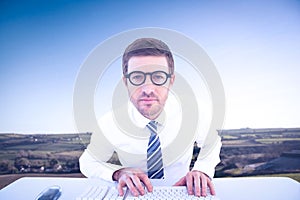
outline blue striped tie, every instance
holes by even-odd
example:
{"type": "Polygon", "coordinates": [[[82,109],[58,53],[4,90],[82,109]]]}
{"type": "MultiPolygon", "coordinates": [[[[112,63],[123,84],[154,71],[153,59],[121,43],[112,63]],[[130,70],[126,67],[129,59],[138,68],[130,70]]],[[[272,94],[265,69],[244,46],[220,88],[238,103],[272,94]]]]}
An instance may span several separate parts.
{"type": "Polygon", "coordinates": [[[157,122],[153,121],[151,121],[146,125],[148,129],[149,129],[151,134],[149,140],[147,152],[147,159],[148,177],[151,179],[160,179],[164,177],[164,173],[162,157],[160,142],[159,138],[157,134],[157,122]]]}

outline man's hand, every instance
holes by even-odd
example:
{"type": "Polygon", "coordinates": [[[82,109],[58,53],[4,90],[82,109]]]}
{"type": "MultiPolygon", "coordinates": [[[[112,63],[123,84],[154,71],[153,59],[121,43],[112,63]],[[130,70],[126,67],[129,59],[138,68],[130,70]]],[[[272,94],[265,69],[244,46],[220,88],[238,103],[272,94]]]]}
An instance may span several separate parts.
{"type": "Polygon", "coordinates": [[[174,186],[187,186],[187,190],[189,195],[202,196],[207,196],[207,187],[209,187],[211,195],[215,195],[216,194],[215,191],[213,184],[210,179],[206,174],[196,170],[195,170],[188,172],[186,176],[182,177],[179,181],[174,184],[174,186]]]}
{"type": "Polygon", "coordinates": [[[143,184],[147,187],[147,191],[152,192],[153,188],[153,187],[147,175],[142,170],[133,168],[123,168],[121,169],[116,171],[113,175],[113,180],[114,180],[118,181],[118,185],[117,187],[119,195],[122,196],[124,195],[123,187],[127,186],[131,192],[133,196],[145,195],[145,192],[143,184]]]}

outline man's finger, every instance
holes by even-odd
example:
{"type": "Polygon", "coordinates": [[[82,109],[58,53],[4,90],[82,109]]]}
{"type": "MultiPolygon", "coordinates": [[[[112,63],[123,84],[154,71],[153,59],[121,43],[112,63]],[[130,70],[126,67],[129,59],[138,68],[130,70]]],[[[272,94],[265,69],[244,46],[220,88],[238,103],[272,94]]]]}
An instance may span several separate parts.
{"type": "Polygon", "coordinates": [[[126,185],[125,182],[119,182],[117,186],[117,189],[120,196],[123,196],[124,194],[123,187],[126,185]]]}
{"type": "Polygon", "coordinates": [[[186,177],[186,182],[187,190],[189,195],[193,195],[193,177],[191,172],[187,174],[186,177]]]}
{"type": "Polygon", "coordinates": [[[139,194],[144,195],[145,193],[145,191],[143,186],[139,178],[140,177],[138,177],[135,175],[134,174],[131,178],[133,182],[134,186],[137,190],[139,192],[138,196],[139,194]]]}
{"type": "Polygon", "coordinates": [[[207,196],[207,179],[208,179],[206,175],[202,173],[201,173],[200,177],[201,175],[201,196],[207,196]]]}
{"type": "Polygon", "coordinates": [[[193,174],[194,178],[193,176],[194,184],[194,195],[200,197],[201,193],[201,188],[200,190],[201,185],[200,180],[201,178],[199,173],[195,173],[193,174]]]}
{"type": "Polygon", "coordinates": [[[145,175],[142,175],[139,177],[144,184],[147,189],[148,192],[152,192],[153,191],[153,187],[151,182],[147,175],[143,174],[145,175]]]}
{"type": "Polygon", "coordinates": [[[131,177],[127,176],[125,179],[126,184],[128,188],[132,194],[134,196],[138,196],[139,194],[139,193],[135,187],[131,179],[131,177]]]}
{"type": "Polygon", "coordinates": [[[185,186],[186,184],[186,177],[183,177],[178,181],[172,186],[185,186]]]}
{"type": "Polygon", "coordinates": [[[210,190],[211,195],[216,195],[216,192],[213,184],[211,180],[209,180],[208,179],[207,184],[210,190]]]}

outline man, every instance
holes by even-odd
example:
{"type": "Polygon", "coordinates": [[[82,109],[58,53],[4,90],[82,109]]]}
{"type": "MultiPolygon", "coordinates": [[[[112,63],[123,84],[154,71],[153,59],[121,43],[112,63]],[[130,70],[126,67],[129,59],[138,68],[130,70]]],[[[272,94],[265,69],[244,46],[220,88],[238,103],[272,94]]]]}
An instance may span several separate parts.
{"type": "MultiPolygon", "coordinates": [[[[214,168],[220,161],[219,156],[221,145],[220,139],[217,143],[206,157],[197,160],[191,172],[189,167],[193,151],[193,142],[184,152],[171,162],[166,162],[171,153],[164,150],[176,137],[178,133],[178,124],[180,124],[180,119],[178,122],[179,109],[172,105],[167,113],[169,92],[175,80],[173,56],[168,46],[161,41],[153,38],[142,38],[135,41],[127,47],[123,55],[123,81],[127,89],[131,104],[128,112],[131,122],[141,128],[134,131],[136,135],[129,137],[127,131],[114,124],[116,122],[114,116],[110,113],[101,119],[99,125],[112,145],[102,144],[103,139],[97,134],[92,135],[91,142],[83,154],[80,159],[80,168],[83,174],[88,177],[97,177],[118,182],[118,191],[121,196],[124,194],[123,187],[128,187],[134,196],[146,194],[143,185],[151,192],[153,188],[150,179],[155,178],[162,178],[166,180],[173,181],[173,185],[178,186],[187,186],[188,193],[198,196],[206,196],[207,187],[209,187],[212,195],[215,195],[215,190],[211,180],[214,174],[214,168]],[[114,152],[116,152],[122,165],[120,166],[106,163],[114,152]]],[[[197,138],[203,138],[198,141],[198,146],[202,147],[206,136],[196,132],[197,138]]]]}

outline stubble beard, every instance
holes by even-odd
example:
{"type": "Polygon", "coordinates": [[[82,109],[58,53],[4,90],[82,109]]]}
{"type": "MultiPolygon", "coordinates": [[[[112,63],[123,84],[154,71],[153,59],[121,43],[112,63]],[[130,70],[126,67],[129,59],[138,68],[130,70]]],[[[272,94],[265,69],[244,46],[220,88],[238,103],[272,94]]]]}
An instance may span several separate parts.
{"type": "Polygon", "coordinates": [[[139,106],[137,107],[139,112],[146,118],[151,119],[149,120],[153,120],[155,119],[159,116],[163,109],[163,106],[162,106],[158,104],[159,105],[145,104],[147,105],[139,106]]]}

